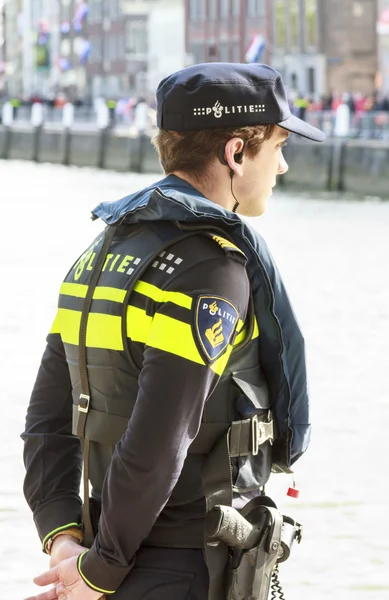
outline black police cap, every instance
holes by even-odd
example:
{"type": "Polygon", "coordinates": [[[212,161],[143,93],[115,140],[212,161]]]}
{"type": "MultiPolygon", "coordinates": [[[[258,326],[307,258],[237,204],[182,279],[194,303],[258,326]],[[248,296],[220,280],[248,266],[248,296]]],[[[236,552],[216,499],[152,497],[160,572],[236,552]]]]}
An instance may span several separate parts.
{"type": "Polygon", "coordinates": [[[291,114],[281,76],[278,72],[269,66],[261,64],[219,63],[205,63],[191,66],[177,72],[162,80],[157,89],[157,124],[160,129],[180,131],[191,131],[220,128],[239,127],[257,125],[276,124],[289,131],[315,141],[323,141],[325,137],[323,132],[291,114]]]}

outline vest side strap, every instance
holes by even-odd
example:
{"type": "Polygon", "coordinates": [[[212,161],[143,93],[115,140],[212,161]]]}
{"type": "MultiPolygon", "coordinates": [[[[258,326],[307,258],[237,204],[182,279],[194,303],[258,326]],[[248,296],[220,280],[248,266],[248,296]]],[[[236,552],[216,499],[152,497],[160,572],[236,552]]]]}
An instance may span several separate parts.
{"type": "MultiPolygon", "coordinates": [[[[202,423],[198,435],[189,447],[188,454],[209,454],[220,439],[230,428],[229,441],[231,458],[256,454],[258,446],[267,441],[272,441],[272,421],[268,421],[267,415],[230,423],[202,423]],[[260,435],[252,435],[257,429],[261,431],[260,435]]],[[[85,438],[92,442],[113,446],[121,439],[128,427],[129,418],[110,414],[90,408],[89,409],[85,425],[85,438]]],[[[75,424],[80,417],[79,405],[73,404],[73,421],[75,424]]]]}

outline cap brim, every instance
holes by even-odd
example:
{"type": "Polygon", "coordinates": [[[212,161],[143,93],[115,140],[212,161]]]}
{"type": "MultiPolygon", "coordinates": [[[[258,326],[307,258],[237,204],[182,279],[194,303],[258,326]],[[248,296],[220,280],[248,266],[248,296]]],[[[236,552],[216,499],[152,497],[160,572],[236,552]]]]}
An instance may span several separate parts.
{"type": "Polygon", "coordinates": [[[283,121],[278,123],[278,126],[286,130],[306,138],[314,141],[321,142],[326,138],[325,134],[320,130],[310,125],[304,121],[293,115],[283,121]]]}

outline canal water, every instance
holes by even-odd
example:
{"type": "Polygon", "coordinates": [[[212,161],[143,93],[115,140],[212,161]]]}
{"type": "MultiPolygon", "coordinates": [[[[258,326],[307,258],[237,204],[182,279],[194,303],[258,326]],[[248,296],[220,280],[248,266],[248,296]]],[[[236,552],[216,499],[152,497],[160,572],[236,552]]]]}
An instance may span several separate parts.
{"type": "MultiPolygon", "coordinates": [[[[389,267],[389,205],[376,199],[347,199],[328,195],[320,197],[277,192],[270,200],[267,214],[251,222],[265,237],[280,269],[306,338],[313,425],[312,442],[307,454],[296,464],[296,480],[301,493],[297,501],[286,496],[291,480],[285,475],[274,475],[268,490],[283,511],[304,524],[303,542],[294,548],[289,561],[280,566],[280,576],[286,600],[389,600],[389,457],[387,435],[389,419],[389,267]]],[[[90,222],[90,210],[101,201],[119,198],[148,184],[160,176],[127,174],[28,163],[0,161],[0,208],[1,212],[0,379],[1,405],[0,434],[0,600],[20,600],[37,591],[31,578],[47,568],[47,558],[41,553],[39,541],[23,496],[22,432],[28,400],[56,307],[58,288],[72,260],[102,228],[99,222],[90,222]]]]}

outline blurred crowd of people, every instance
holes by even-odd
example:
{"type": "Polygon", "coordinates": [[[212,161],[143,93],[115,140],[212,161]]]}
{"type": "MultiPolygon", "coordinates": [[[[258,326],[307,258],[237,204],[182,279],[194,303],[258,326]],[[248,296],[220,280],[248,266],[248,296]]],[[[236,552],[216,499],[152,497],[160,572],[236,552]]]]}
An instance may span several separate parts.
{"type": "Polygon", "coordinates": [[[292,112],[300,118],[325,131],[328,136],[335,136],[374,139],[372,138],[389,140],[389,95],[376,92],[370,95],[364,95],[360,93],[337,92],[335,91],[317,101],[300,94],[290,95],[289,101],[292,112]]]}
{"type": "Polygon", "coordinates": [[[147,99],[143,97],[130,96],[121,98],[106,96],[91,97],[82,99],[73,95],[70,96],[60,91],[59,93],[46,96],[36,93],[31,94],[31,96],[24,98],[11,96],[7,94],[0,94],[0,124],[1,122],[1,108],[7,101],[12,105],[14,112],[14,118],[17,119],[21,107],[31,108],[32,104],[39,103],[45,106],[48,110],[48,117],[52,116],[52,112],[56,109],[61,110],[66,103],[70,102],[77,108],[82,109],[80,121],[83,115],[92,115],[96,113],[99,107],[103,104],[107,106],[109,114],[110,125],[120,124],[132,127],[136,124],[138,130],[148,130],[154,128],[156,121],[156,107],[154,99],[147,99]]]}
{"type": "MultiPolygon", "coordinates": [[[[61,91],[46,97],[36,92],[27,98],[12,97],[5,94],[0,95],[0,124],[1,122],[1,108],[6,101],[12,105],[14,112],[14,119],[17,119],[20,107],[30,107],[35,103],[42,103],[46,108],[47,121],[51,119],[55,113],[57,117],[65,104],[70,101],[77,109],[77,118],[79,122],[96,120],[99,106],[104,105],[108,108],[109,126],[113,127],[117,125],[128,127],[131,133],[150,132],[156,128],[156,107],[154,98],[138,97],[132,95],[125,97],[95,97],[81,98],[74,94],[69,95],[61,91]]],[[[312,122],[312,119],[322,119],[325,114],[329,115],[334,120],[340,108],[347,106],[352,123],[357,123],[369,114],[374,115],[375,127],[381,129],[384,124],[389,130],[389,95],[381,95],[378,91],[371,95],[334,91],[319,100],[315,100],[301,93],[291,92],[288,98],[291,110],[299,118],[312,122]]],[[[19,116],[22,120],[26,118],[26,111],[19,116]]],[[[323,122],[315,123],[323,128],[323,122]]]]}
{"type": "Polygon", "coordinates": [[[381,95],[378,91],[370,95],[364,95],[360,93],[353,93],[333,91],[329,94],[316,101],[300,93],[290,95],[289,100],[292,111],[298,116],[304,120],[307,112],[312,112],[329,111],[336,112],[338,108],[341,104],[346,104],[352,115],[368,112],[389,112],[389,95],[381,95]]]}

